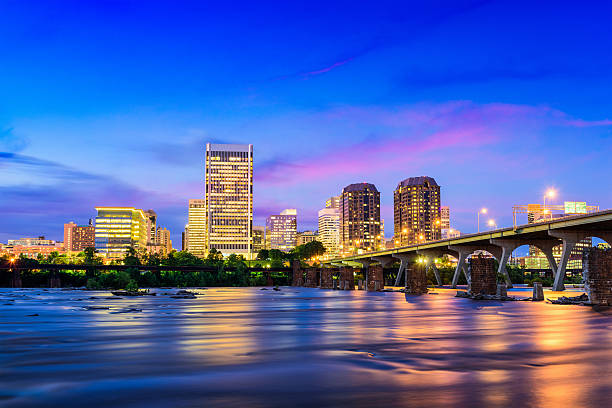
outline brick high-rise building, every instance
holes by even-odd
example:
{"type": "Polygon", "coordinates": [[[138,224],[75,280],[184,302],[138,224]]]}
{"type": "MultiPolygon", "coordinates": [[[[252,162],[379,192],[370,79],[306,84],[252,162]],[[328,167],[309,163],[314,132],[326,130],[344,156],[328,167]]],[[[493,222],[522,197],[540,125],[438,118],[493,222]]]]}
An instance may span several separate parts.
{"type": "Polygon", "coordinates": [[[163,253],[168,254],[172,251],[172,242],[170,236],[170,231],[166,228],[158,227],[156,231],[156,239],[155,244],[161,247],[163,253]]]}
{"type": "Polygon", "coordinates": [[[441,239],[440,187],[432,177],[421,176],[408,178],[399,183],[394,193],[394,226],[395,238],[402,246],[441,239]]]}
{"type": "Polygon", "coordinates": [[[78,225],[72,222],[64,224],[64,250],[72,252],[80,252],[89,247],[95,248],[95,229],[92,220],[90,220],[88,225],[78,225]]]}
{"type": "Polygon", "coordinates": [[[380,248],[384,245],[381,234],[380,205],[380,194],[376,187],[372,184],[366,183],[359,183],[349,185],[343,189],[339,203],[340,217],[340,237],[342,249],[341,252],[346,254],[363,251],[372,251],[380,248]]]}

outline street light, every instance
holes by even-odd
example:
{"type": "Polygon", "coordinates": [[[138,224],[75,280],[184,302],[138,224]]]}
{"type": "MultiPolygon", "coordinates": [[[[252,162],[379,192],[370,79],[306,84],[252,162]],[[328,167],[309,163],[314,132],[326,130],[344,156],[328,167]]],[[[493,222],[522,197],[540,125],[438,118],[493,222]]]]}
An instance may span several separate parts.
{"type": "Polygon", "coordinates": [[[488,210],[485,208],[481,208],[477,213],[477,228],[478,234],[480,231],[480,227],[479,218],[480,214],[487,214],[488,210]]]}
{"type": "Polygon", "coordinates": [[[556,192],[554,189],[550,188],[546,191],[546,192],[544,196],[544,211],[546,211],[546,199],[548,198],[552,200],[556,196],[556,192]]]}
{"type": "Polygon", "coordinates": [[[489,227],[496,229],[497,229],[497,225],[493,219],[489,219],[488,222],[489,227]]]}

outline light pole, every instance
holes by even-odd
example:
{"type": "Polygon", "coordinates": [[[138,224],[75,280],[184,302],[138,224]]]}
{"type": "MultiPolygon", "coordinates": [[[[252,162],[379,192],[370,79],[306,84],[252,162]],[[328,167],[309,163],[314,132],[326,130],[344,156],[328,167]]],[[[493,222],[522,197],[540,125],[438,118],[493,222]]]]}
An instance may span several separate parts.
{"type": "Polygon", "coordinates": [[[493,219],[489,219],[488,222],[489,227],[494,228],[492,229],[497,229],[497,225],[493,219]]]}
{"type": "Polygon", "coordinates": [[[480,214],[485,214],[487,213],[487,209],[485,208],[481,208],[477,213],[477,228],[478,234],[480,231],[480,227],[479,218],[480,214]]]}
{"type": "MultiPolygon", "coordinates": [[[[552,200],[556,195],[556,191],[553,189],[551,188],[547,190],[544,196],[544,208],[543,210],[545,215],[547,210],[546,205],[546,199],[548,198],[552,200]]],[[[551,217],[552,219],[552,214],[551,217]]]]}

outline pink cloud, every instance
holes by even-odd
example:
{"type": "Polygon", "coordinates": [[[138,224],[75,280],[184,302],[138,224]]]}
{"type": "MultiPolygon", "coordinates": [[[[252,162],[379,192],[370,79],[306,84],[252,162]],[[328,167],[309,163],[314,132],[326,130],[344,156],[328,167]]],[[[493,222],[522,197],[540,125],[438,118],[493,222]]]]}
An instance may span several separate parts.
{"type": "MultiPolygon", "coordinates": [[[[611,124],[608,120],[590,122],[570,118],[564,113],[546,106],[511,105],[499,103],[480,105],[467,101],[456,101],[442,104],[423,104],[391,110],[376,108],[363,108],[345,107],[323,113],[322,120],[347,123],[350,128],[366,134],[375,134],[362,141],[348,144],[344,142],[319,154],[298,158],[287,158],[269,161],[256,169],[255,177],[258,182],[275,185],[290,185],[350,175],[359,176],[360,181],[363,175],[410,167],[416,170],[419,164],[436,160],[437,155],[445,154],[446,159],[458,161],[464,149],[478,150],[507,143],[509,149],[516,148],[515,139],[538,141],[542,131],[550,127],[559,125],[568,127],[603,126],[611,124]]],[[[521,166],[519,163],[508,163],[508,166],[521,166]]]]}

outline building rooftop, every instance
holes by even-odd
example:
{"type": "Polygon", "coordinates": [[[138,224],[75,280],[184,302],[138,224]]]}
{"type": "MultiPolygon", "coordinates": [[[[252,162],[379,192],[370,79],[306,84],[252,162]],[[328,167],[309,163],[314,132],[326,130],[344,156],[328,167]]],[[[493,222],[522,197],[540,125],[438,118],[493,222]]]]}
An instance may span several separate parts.
{"type": "Polygon", "coordinates": [[[398,187],[402,187],[422,185],[438,186],[438,185],[434,178],[426,176],[422,176],[418,177],[411,177],[406,179],[402,181],[398,184],[398,187]]]}
{"type": "Polygon", "coordinates": [[[343,189],[343,192],[349,192],[362,191],[368,189],[377,192],[379,192],[374,184],[366,183],[354,183],[356,184],[351,184],[347,186],[343,189]]]}

